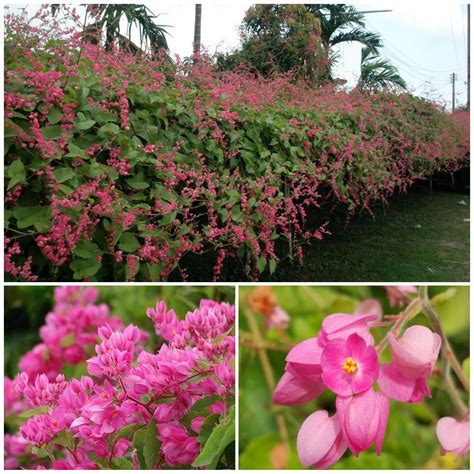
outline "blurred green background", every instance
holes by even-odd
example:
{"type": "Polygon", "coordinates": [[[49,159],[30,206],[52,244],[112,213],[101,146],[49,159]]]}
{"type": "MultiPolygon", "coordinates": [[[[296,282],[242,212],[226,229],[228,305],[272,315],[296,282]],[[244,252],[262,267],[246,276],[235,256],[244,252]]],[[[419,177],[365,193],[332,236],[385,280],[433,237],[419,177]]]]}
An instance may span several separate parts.
{"type": "MultiPolygon", "coordinates": [[[[229,302],[233,304],[235,300],[234,287],[230,286],[119,286],[96,286],[99,293],[97,304],[106,303],[109,307],[112,315],[120,316],[125,324],[133,323],[150,334],[154,334],[153,322],[146,316],[146,308],[155,307],[156,301],[160,299],[165,301],[169,309],[174,309],[179,318],[183,318],[187,311],[196,309],[201,299],[206,298],[229,302]]],[[[13,377],[18,373],[17,366],[19,358],[36,344],[40,342],[38,328],[44,324],[47,313],[53,309],[54,303],[54,286],[38,286],[5,286],[5,303],[4,312],[5,336],[4,353],[5,365],[5,375],[13,377]]]]}
{"type": "MultiPolygon", "coordinates": [[[[251,310],[247,299],[252,287],[239,287],[240,368],[239,383],[239,441],[241,469],[302,469],[296,451],[296,436],[304,419],[316,410],[325,409],[332,415],[335,411],[335,395],[328,390],[318,399],[300,407],[285,407],[273,405],[271,401],[271,391],[266,382],[258,354],[244,312],[251,310]],[[285,452],[277,422],[277,414],[281,414],[289,434],[290,446],[289,455],[285,452]]],[[[356,458],[349,451],[331,469],[469,469],[468,455],[461,457],[448,455],[443,457],[439,455],[439,446],[435,434],[435,422],[443,416],[454,416],[453,406],[439,376],[433,375],[429,382],[433,397],[419,404],[410,404],[391,401],[389,418],[382,455],[377,458],[373,447],[356,458]]],[[[288,347],[316,335],[325,316],[337,312],[352,313],[361,301],[368,298],[376,298],[383,304],[384,314],[396,314],[404,308],[390,308],[384,287],[345,286],[333,287],[276,287],[272,289],[277,297],[277,304],[287,312],[291,318],[287,331],[264,330],[262,314],[253,313],[265,342],[274,378],[277,383],[283,373],[288,347]]],[[[458,358],[468,371],[469,343],[469,287],[455,287],[454,297],[435,307],[441,317],[443,326],[458,358]]],[[[386,328],[377,328],[373,332],[377,343],[386,334],[386,328]]],[[[430,287],[430,297],[446,291],[448,287],[430,287]]],[[[420,314],[410,324],[428,325],[427,319],[420,314]]],[[[390,350],[386,349],[382,356],[382,362],[390,360],[390,350]]]]}

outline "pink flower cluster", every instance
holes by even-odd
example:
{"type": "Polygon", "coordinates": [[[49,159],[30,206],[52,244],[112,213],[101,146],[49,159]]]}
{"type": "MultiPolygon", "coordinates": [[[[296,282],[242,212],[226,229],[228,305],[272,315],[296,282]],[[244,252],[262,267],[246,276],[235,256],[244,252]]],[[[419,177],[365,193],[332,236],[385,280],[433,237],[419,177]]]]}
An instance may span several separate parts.
{"type": "Polygon", "coordinates": [[[393,332],[388,332],[388,340],[391,346],[393,362],[386,364],[380,363],[371,330],[378,318],[376,314],[361,314],[355,315],[338,313],[326,316],[317,337],[306,340],[295,346],[287,355],[285,372],[273,394],[273,403],[288,405],[298,405],[306,403],[319,396],[328,389],[336,394],[336,413],[331,417],[326,410],[317,411],[308,417],[301,426],[297,439],[297,449],[302,465],[323,469],[335,464],[348,448],[355,456],[375,445],[377,455],[381,453],[389,412],[390,399],[413,403],[421,402],[425,396],[431,396],[427,381],[433,371],[441,345],[440,337],[425,327],[416,325],[408,328],[400,338],[393,332]]]}
{"type": "Polygon", "coordinates": [[[142,446],[134,444],[134,435],[141,430],[149,430],[153,424],[156,428],[156,447],[159,451],[154,468],[188,465],[196,459],[202,447],[198,437],[201,427],[207,416],[225,417],[232,407],[235,395],[235,379],[233,365],[235,342],[233,334],[235,310],[232,305],[211,300],[202,300],[198,308],[181,319],[161,301],[147,313],[153,321],[159,340],[155,350],[149,352],[143,347],[149,336],[132,324],[125,327],[118,318],[111,318],[105,305],[96,306],[97,292],[90,288],[82,289],[68,287],[56,290],[56,307],[47,317],[47,324],[40,330],[44,341],[39,352],[30,352],[22,360],[21,367],[30,368],[25,361],[34,361],[32,370],[21,372],[13,381],[5,380],[5,413],[18,414],[27,409],[34,411],[16,434],[9,436],[5,446],[7,463],[10,468],[25,467],[63,469],[84,469],[111,468],[116,460],[124,458],[136,469],[145,468],[140,462],[142,446]],[[66,364],[76,364],[87,359],[88,376],[67,380],[60,372],[66,364]],[[70,347],[60,344],[66,337],[69,344],[80,344],[83,349],[79,356],[65,361],[62,351],[70,347]],[[207,400],[207,415],[201,410],[193,416],[193,404],[207,400]],[[42,458],[33,448],[46,450],[49,454],[49,461],[42,458]],[[53,353],[56,362],[53,366],[49,358],[53,353]],[[43,364],[38,363],[44,357],[43,364]]]}

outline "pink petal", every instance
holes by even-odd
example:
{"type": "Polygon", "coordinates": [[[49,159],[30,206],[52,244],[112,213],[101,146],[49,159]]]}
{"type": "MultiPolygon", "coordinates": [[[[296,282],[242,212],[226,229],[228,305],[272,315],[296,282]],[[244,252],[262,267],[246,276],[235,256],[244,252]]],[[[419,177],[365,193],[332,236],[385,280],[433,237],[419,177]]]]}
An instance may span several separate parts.
{"type": "Polygon", "coordinates": [[[349,354],[356,360],[360,360],[364,357],[367,347],[364,339],[356,333],[349,335],[346,343],[348,350],[349,354]]]}
{"type": "Polygon", "coordinates": [[[327,411],[321,410],[310,415],[303,423],[297,435],[297,449],[298,455],[303,466],[307,467],[312,465],[323,459],[328,454],[341,430],[337,417],[330,418],[327,411]]]}
{"type": "Polygon", "coordinates": [[[388,419],[390,404],[389,400],[384,394],[380,393],[376,393],[376,403],[377,415],[379,422],[376,438],[376,450],[377,456],[381,454],[382,447],[388,419]]]}
{"type": "Polygon", "coordinates": [[[320,369],[322,349],[318,342],[318,338],[311,338],[300,343],[293,347],[286,357],[286,361],[291,364],[293,371],[304,377],[309,379],[318,380],[321,371],[320,369]]]}
{"type": "Polygon", "coordinates": [[[447,453],[462,454],[466,453],[469,449],[470,439],[470,425],[469,421],[462,421],[460,422],[451,417],[443,417],[438,422],[436,428],[436,435],[441,446],[441,454],[443,455],[447,453]]]}
{"type": "Polygon", "coordinates": [[[374,315],[377,317],[376,321],[380,321],[383,316],[383,311],[382,306],[377,299],[366,299],[360,303],[355,310],[354,313],[355,316],[374,315]]]}
{"type": "Polygon", "coordinates": [[[404,402],[409,402],[412,398],[415,388],[416,380],[404,377],[398,372],[395,363],[380,366],[380,372],[377,381],[381,391],[387,396],[392,399],[404,402]]]}
{"type": "Polygon", "coordinates": [[[347,339],[352,333],[358,333],[369,344],[373,344],[373,338],[369,331],[369,324],[377,319],[377,315],[354,315],[342,313],[337,313],[327,316],[323,321],[322,326],[323,338],[330,340],[337,338],[347,339]]]}
{"type": "Polygon", "coordinates": [[[349,448],[357,457],[360,452],[369,448],[376,438],[379,425],[379,419],[376,413],[376,408],[377,398],[373,388],[369,388],[368,390],[359,395],[346,398],[340,397],[336,397],[336,405],[338,414],[344,434],[348,442],[349,448]]]}
{"type": "Polygon", "coordinates": [[[388,339],[392,347],[393,358],[397,365],[400,373],[409,378],[418,378],[430,375],[438,355],[441,341],[439,336],[424,326],[415,325],[407,329],[402,337],[397,340],[391,331],[388,334],[388,339]]]}
{"type": "Polygon", "coordinates": [[[341,458],[345,452],[347,448],[347,442],[341,432],[337,438],[331,449],[325,457],[315,464],[315,469],[322,470],[327,468],[331,466],[337,462],[341,458]]]}
{"type": "Polygon", "coordinates": [[[344,374],[341,368],[338,372],[327,372],[322,374],[322,379],[325,385],[331,390],[338,395],[343,396],[349,396],[353,393],[351,380],[350,376],[344,374]]]}
{"type": "Polygon", "coordinates": [[[306,380],[295,376],[287,372],[285,372],[277,385],[272,397],[273,403],[284,405],[301,405],[307,403],[320,395],[326,388],[324,384],[306,380]]]}
{"type": "Polygon", "coordinates": [[[361,372],[357,373],[352,376],[351,384],[352,392],[355,393],[363,392],[364,391],[371,387],[375,379],[372,375],[361,372]]]}

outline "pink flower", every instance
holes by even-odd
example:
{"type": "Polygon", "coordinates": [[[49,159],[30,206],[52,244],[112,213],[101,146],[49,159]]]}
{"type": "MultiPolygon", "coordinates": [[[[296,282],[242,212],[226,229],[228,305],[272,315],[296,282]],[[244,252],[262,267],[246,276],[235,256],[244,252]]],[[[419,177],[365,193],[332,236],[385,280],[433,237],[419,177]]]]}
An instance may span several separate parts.
{"type": "Polygon", "coordinates": [[[376,453],[380,455],[387,423],[389,411],[389,399],[381,393],[376,393],[371,386],[368,390],[356,396],[344,397],[338,396],[336,400],[337,415],[341,424],[342,430],[349,447],[353,454],[357,456],[360,452],[368,449],[374,442],[376,446],[376,453]]]}
{"type": "Polygon", "coordinates": [[[153,153],[156,147],[156,145],[151,144],[149,145],[144,146],[143,150],[147,153],[153,153]]]}
{"type": "Polygon", "coordinates": [[[393,363],[382,366],[378,382],[382,391],[391,398],[401,401],[415,403],[422,401],[424,395],[430,396],[430,391],[426,381],[433,371],[441,345],[441,337],[424,326],[415,325],[407,329],[402,337],[398,339],[389,331],[388,338],[392,348],[393,363]]]}
{"type": "Polygon", "coordinates": [[[441,340],[440,336],[424,326],[416,325],[407,329],[401,338],[397,339],[392,332],[388,332],[388,339],[392,348],[393,358],[399,372],[403,375],[410,378],[416,378],[429,376],[432,372],[437,359],[441,345],[441,340]]]}
{"type": "Polygon", "coordinates": [[[333,340],[326,345],[322,353],[321,361],[322,373],[321,377],[326,386],[339,395],[344,396],[349,396],[354,393],[358,393],[368,389],[378,377],[379,370],[378,357],[374,347],[367,345],[363,338],[356,334],[352,334],[346,341],[342,339],[337,339],[333,340]]]}
{"type": "Polygon", "coordinates": [[[98,328],[98,334],[103,340],[102,344],[96,345],[97,356],[88,360],[88,371],[91,375],[112,377],[113,378],[126,373],[130,370],[134,355],[134,344],[140,340],[140,331],[136,326],[130,325],[122,332],[119,331],[113,332],[109,325],[98,328]]]}
{"type": "Polygon", "coordinates": [[[438,422],[436,428],[436,435],[441,446],[441,455],[445,455],[447,453],[451,453],[461,455],[469,451],[470,445],[470,421],[458,421],[451,417],[443,417],[438,422]]]}
{"type": "Polygon", "coordinates": [[[25,439],[37,447],[39,447],[50,442],[64,427],[62,420],[48,414],[42,414],[40,415],[36,415],[29,419],[26,424],[22,425],[20,429],[20,432],[24,439],[25,439]]]}
{"type": "Polygon", "coordinates": [[[164,455],[166,462],[169,466],[174,466],[180,464],[188,464],[193,462],[196,458],[200,450],[200,446],[198,441],[195,437],[190,437],[184,428],[178,425],[171,423],[166,423],[162,424],[158,424],[159,435],[158,438],[161,442],[161,449],[164,455]]]}
{"type": "Polygon", "coordinates": [[[297,440],[297,451],[301,462],[304,467],[313,466],[317,469],[324,469],[336,463],[343,455],[347,447],[347,443],[343,436],[340,423],[337,416],[329,417],[327,411],[321,410],[310,415],[303,423],[298,433],[297,440]]]}

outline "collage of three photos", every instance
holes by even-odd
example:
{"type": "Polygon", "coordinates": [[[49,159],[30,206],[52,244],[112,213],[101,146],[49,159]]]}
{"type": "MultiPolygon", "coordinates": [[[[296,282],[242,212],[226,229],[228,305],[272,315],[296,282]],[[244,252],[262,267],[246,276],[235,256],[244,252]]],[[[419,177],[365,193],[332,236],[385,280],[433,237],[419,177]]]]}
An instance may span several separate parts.
{"type": "Polygon", "coordinates": [[[255,4],[245,1],[196,4],[182,0],[157,4],[10,4],[3,11],[4,67],[4,269],[3,292],[4,470],[298,470],[302,469],[373,470],[470,470],[470,5],[445,2],[427,10],[422,4],[255,4]]]}

